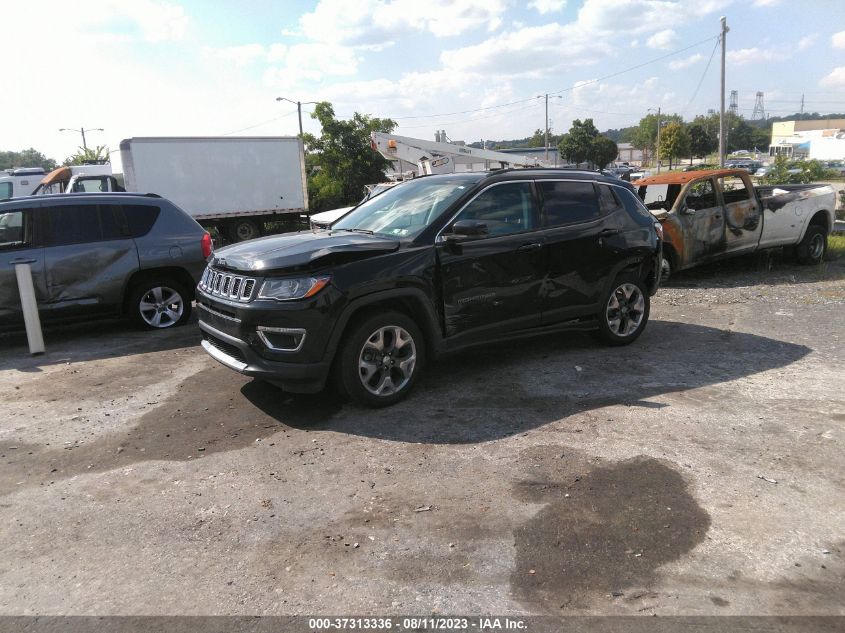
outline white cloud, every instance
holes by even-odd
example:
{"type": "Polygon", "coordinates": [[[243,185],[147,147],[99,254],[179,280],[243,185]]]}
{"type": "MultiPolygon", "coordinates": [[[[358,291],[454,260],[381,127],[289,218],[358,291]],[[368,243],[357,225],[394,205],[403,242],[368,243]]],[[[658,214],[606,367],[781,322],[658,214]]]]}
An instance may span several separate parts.
{"type": "Polygon", "coordinates": [[[581,66],[592,61],[597,61],[596,57],[605,54],[606,46],[602,41],[570,25],[550,24],[528,27],[504,33],[477,44],[457,49],[443,51],[439,58],[445,68],[467,72],[478,72],[507,77],[541,77],[564,68],[581,66]],[[565,54],[561,47],[565,41],[565,54]]]}
{"type": "Polygon", "coordinates": [[[395,40],[402,32],[426,31],[438,37],[455,36],[474,29],[484,29],[491,31],[499,28],[506,6],[504,0],[432,0],[422,3],[417,0],[320,0],[314,10],[301,16],[299,22],[302,34],[313,40],[351,45],[372,45],[395,40]]]}
{"type": "Polygon", "coordinates": [[[818,34],[813,33],[806,36],[802,37],[799,41],[797,45],[798,50],[805,50],[810,47],[816,42],[818,38],[818,34]]]}
{"type": "Polygon", "coordinates": [[[753,0],[752,6],[757,7],[766,7],[775,6],[781,4],[782,0],[753,0]]]}
{"type": "Polygon", "coordinates": [[[659,31],[647,39],[646,46],[656,49],[668,50],[671,49],[678,39],[677,33],[671,29],[667,29],[659,31]]]}
{"type": "Polygon", "coordinates": [[[727,52],[727,59],[734,65],[738,65],[758,64],[773,61],[781,61],[788,58],[788,54],[782,52],[769,49],[761,49],[755,47],[751,48],[739,49],[727,52]]]}
{"type": "Polygon", "coordinates": [[[845,88],[845,66],[841,66],[834,69],[819,82],[821,86],[837,88],[845,88]]]}
{"type": "Polygon", "coordinates": [[[257,44],[248,44],[246,45],[234,46],[218,48],[210,47],[205,47],[201,50],[203,57],[214,60],[233,63],[239,66],[244,66],[266,58],[267,53],[264,46],[257,44]]]}
{"type": "Polygon", "coordinates": [[[832,35],[831,40],[832,45],[834,48],[845,49],[845,31],[841,31],[832,35]]]}
{"type": "Polygon", "coordinates": [[[668,64],[669,68],[673,70],[678,70],[687,68],[697,63],[703,59],[703,55],[697,53],[685,58],[672,61],[668,64]]]}
{"type": "Polygon", "coordinates": [[[528,3],[528,7],[534,9],[544,15],[549,13],[560,12],[566,6],[567,0],[533,0],[528,3]]]}

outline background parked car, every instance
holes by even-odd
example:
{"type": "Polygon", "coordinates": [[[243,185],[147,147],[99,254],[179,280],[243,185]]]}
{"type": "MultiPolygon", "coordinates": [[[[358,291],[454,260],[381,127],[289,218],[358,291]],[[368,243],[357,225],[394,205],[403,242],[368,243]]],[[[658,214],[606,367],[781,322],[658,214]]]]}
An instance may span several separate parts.
{"type": "Polygon", "coordinates": [[[126,314],[144,328],[166,328],[185,323],[190,315],[194,289],[212,249],[210,236],[196,221],[170,202],[155,195],[116,194],[64,194],[21,198],[0,202],[0,329],[20,328],[23,322],[14,268],[15,263],[27,263],[31,266],[39,312],[45,322],[126,314]]]}

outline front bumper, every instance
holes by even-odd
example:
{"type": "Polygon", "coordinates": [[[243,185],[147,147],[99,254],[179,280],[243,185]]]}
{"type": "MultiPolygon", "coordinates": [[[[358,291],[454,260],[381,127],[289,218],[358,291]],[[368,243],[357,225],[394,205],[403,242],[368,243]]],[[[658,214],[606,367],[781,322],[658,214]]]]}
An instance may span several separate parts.
{"type": "Polygon", "coordinates": [[[330,362],[304,363],[283,362],[267,360],[256,353],[249,344],[214,327],[203,321],[201,315],[199,323],[203,338],[201,345],[210,356],[227,367],[244,375],[268,380],[293,393],[316,393],[324,388],[330,368],[330,362]]]}

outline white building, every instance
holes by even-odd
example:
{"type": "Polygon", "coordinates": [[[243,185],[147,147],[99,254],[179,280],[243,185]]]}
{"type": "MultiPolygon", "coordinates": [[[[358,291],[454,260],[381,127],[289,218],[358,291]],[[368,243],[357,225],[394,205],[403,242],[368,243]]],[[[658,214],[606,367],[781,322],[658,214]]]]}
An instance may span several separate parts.
{"type": "Polygon", "coordinates": [[[834,160],[845,159],[845,119],[824,119],[819,120],[789,121],[774,123],[772,129],[772,138],[769,152],[769,156],[785,155],[790,158],[801,159],[834,160]]]}

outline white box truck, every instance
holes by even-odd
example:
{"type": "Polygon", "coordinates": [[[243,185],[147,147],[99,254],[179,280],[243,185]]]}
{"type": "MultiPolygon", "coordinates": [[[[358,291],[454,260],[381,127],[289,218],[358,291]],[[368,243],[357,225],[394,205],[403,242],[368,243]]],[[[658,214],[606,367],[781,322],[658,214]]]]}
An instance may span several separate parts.
{"type": "Polygon", "coordinates": [[[248,240],[272,230],[298,228],[308,207],[303,143],[298,137],[142,137],[123,140],[120,144],[120,155],[123,168],[124,186],[127,191],[158,194],[172,201],[191,215],[204,227],[217,230],[233,241],[248,240]]]}

